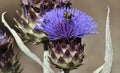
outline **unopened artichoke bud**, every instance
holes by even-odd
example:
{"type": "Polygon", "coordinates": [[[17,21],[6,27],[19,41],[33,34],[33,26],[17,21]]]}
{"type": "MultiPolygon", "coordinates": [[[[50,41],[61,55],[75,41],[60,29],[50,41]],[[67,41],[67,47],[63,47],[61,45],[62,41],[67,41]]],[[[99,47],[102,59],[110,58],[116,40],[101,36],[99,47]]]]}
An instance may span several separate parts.
{"type": "Polygon", "coordinates": [[[19,54],[15,55],[13,46],[14,44],[14,39],[10,37],[6,36],[6,34],[1,31],[0,32],[0,73],[20,73],[23,71],[20,69],[19,58],[19,54]]]}
{"type": "Polygon", "coordinates": [[[17,15],[15,19],[14,17],[14,19],[17,24],[16,26],[19,31],[20,31],[20,35],[24,41],[32,41],[34,44],[39,43],[43,40],[41,39],[47,36],[43,33],[39,31],[35,30],[34,29],[34,24],[38,24],[36,23],[36,19],[40,18],[39,14],[33,9],[33,5],[35,5],[35,6],[40,3],[40,2],[36,0],[32,1],[34,0],[20,0],[20,2],[22,13],[20,14],[17,10],[16,13],[17,15]]]}
{"type": "Polygon", "coordinates": [[[96,22],[94,22],[93,18],[92,18],[85,13],[76,9],[72,8],[68,8],[64,7],[66,8],[58,8],[51,10],[52,11],[46,13],[43,17],[44,18],[43,22],[38,22],[41,24],[34,27],[39,30],[44,32],[48,36],[50,43],[51,41],[49,48],[49,57],[52,64],[56,67],[60,69],[66,70],[70,70],[75,69],[82,64],[84,57],[84,45],[82,43],[82,38],[85,36],[90,35],[98,33],[96,32],[97,26],[96,22]]]}

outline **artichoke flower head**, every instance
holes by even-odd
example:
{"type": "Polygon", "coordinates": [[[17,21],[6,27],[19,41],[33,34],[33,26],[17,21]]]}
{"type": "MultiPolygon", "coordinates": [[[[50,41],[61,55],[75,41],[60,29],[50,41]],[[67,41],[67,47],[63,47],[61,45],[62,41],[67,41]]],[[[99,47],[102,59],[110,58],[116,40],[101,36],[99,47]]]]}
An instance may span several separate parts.
{"type": "Polygon", "coordinates": [[[18,53],[17,56],[14,52],[14,46],[13,48],[14,44],[14,39],[12,37],[8,37],[5,32],[4,34],[0,29],[0,73],[21,73],[22,71],[22,69],[20,69],[19,59],[20,57],[18,53]]]}
{"type": "Polygon", "coordinates": [[[50,52],[50,56],[49,56],[51,63],[57,67],[58,68],[66,70],[66,69],[69,70],[75,69],[82,64],[84,56],[84,44],[82,44],[82,38],[89,35],[96,34],[97,32],[96,33],[97,26],[96,22],[94,22],[93,18],[92,18],[85,13],[77,9],[71,8],[62,7],[64,8],[60,8],[54,9],[46,13],[43,17],[44,19],[42,23],[39,19],[37,21],[40,23],[35,26],[36,29],[45,32],[48,37],[50,41],[49,52],[50,52]]]}

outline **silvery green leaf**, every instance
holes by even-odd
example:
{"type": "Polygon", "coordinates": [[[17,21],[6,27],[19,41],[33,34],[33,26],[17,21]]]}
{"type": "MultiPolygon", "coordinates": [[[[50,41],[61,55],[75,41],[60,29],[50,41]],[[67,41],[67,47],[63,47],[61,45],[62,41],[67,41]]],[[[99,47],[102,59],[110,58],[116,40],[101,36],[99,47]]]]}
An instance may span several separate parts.
{"type": "Polygon", "coordinates": [[[108,7],[107,17],[106,22],[106,36],[105,37],[106,41],[105,39],[106,44],[105,55],[104,61],[105,60],[104,64],[97,69],[97,70],[93,72],[96,73],[111,73],[112,66],[113,56],[113,51],[111,38],[110,29],[110,21],[109,16],[110,12],[110,8],[108,7]]]}

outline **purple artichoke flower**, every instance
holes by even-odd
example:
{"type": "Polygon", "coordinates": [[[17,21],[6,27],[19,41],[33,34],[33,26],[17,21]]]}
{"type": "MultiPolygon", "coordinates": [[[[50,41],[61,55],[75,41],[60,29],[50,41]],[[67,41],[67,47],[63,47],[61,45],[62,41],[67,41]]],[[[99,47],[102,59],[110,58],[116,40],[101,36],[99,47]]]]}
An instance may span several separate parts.
{"type": "Polygon", "coordinates": [[[38,19],[37,21],[41,24],[40,26],[38,25],[37,24],[35,28],[46,33],[48,36],[50,40],[68,39],[75,38],[81,38],[87,35],[95,34],[96,32],[97,25],[96,24],[92,18],[84,13],[85,12],[82,12],[76,9],[70,8],[57,8],[59,9],[50,10],[52,11],[45,13],[47,14],[43,16],[44,19],[42,23],[42,21],[38,19]]]}
{"type": "Polygon", "coordinates": [[[97,27],[96,22],[94,22],[93,18],[92,18],[85,13],[77,9],[71,8],[56,8],[58,9],[54,9],[48,12],[44,15],[43,16],[43,21],[42,21],[39,19],[37,20],[39,24],[35,26],[35,28],[45,33],[48,37],[50,41],[49,52],[50,50],[50,56],[49,56],[51,63],[57,67],[57,68],[64,69],[64,70],[67,69],[69,70],[74,69],[81,65],[83,61],[84,55],[84,44],[82,44],[81,39],[85,36],[89,35],[96,34],[96,31],[97,27]]]}

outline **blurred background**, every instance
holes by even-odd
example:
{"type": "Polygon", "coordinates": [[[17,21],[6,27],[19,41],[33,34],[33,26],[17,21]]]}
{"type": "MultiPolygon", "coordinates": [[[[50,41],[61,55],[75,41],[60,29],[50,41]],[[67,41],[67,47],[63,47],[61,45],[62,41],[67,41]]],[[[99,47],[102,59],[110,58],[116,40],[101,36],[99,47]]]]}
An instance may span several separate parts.
{"type": "MultiPolygon", "coordinates": [[[[84,65],[83,65],[77,69],[70,72],[73,73],[91,73],[97,68],[104,63],[105,38],[105,23],[107,11],[107,6],[109,6],[111,10],[110,15],[110,21],[111,31],[113,46],[114,53],[114,57],[113,64],[112,73],[120,73],[120,57],[119,59],[120,51],[120,4],[120,0],[72,0],[73,2],[73,6],[85,12],[89,15],[94,18],[94,19],[98,24],[98,30],[99,34],[83,38],[83,43],[87,44],[86,45],[85,50],[86,58],[84,60],[84,65]]],[[[6,18],[8,22],[11,26],[12,27],[14,27],[15,23],[13,20],[13,17],[15,17],[15,12],[18,8],[19,10],[19,0],[0,0],[0,16],[2,12],[7,11],[6,18]]],[[[25,68],[24,69],[22,73],[42,73],[42,68],[37,64],[26,56],[27,55],[22,54],[20,61],[21,65],[21,68],[25,68]]],[[[32,45],[32,43],[26,43],[26,44],[30,49],[32,51],[39,57],[42,59],[42,50],[43,52],[41,45],[37,45],[37,46],[32,45]]],[[[0,21],[0,29],[7,30],[0,21]]],[[[18,49],[17,46],[16,49],[18,49]]]]}

